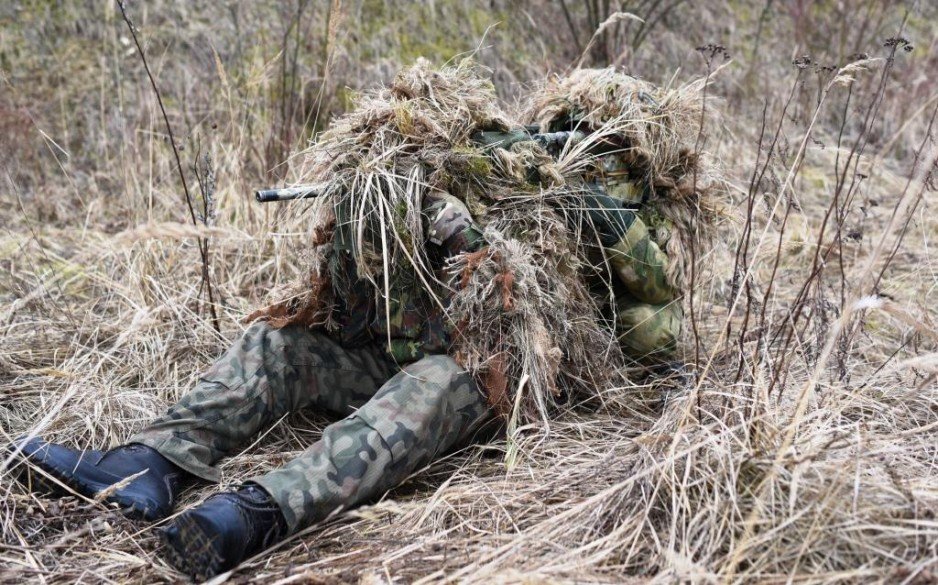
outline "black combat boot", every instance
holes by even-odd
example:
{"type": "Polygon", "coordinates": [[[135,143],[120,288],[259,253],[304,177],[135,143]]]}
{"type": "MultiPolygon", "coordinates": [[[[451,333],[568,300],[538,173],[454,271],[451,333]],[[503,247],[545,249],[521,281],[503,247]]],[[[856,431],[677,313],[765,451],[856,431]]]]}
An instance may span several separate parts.
{"type": "Polygon", "coordinates": [[[282,540],[287,534],[286,521],[279,507],[262,488],[255,484],[246,484],[237,491],[218,494],[210,497],[199,505],[180,514],[162,533],[168,561],[180,571],[199,581],[203,581],[234,567],[246,559],[282,540]]]}
{"type": "MultiPolygon", "coordinates": [[[[153,521],[164,518],[171,513],[181,480],[189,474],[172,463],[155,450],[142,444],[133,444],[117,447],[108,451],[90,450],[81,451],[52,443],[48,443],[39,438],[34,438],[28,441],[18,441],[14,447],[19,449],[28,461],[77,492],[87,497],[93,497],[107,488],[141,472],[145,472],[106,497],[104,501],[117,503],[128,516],[153,521]]],[[[28,480],[32,486],[43,491],[54,493],[61,491],[60,487],[37,473],[30,473],[28,480]]]]}
{"type": "Polygon", "coordinates": [[[695,384],[695,371],[690,365],[682,361],[674,360],[655,364],[649,368],[649,376],[660,382],[667,382],[678,388],[685,388],[695,384]]]}

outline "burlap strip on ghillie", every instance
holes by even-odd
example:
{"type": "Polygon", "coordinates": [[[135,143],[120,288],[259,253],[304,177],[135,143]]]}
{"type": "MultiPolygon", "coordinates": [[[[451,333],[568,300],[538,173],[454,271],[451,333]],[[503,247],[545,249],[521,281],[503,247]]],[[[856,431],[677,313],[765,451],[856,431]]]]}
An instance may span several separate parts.
{"type": "Polygon", "coordinates": [[[277,328],[297,324],[328,329],[334,327],[331,319],[335,306],[335,296],[332,277],[329,268],[329,259],[332,255],[335,226],[335,217],[331,209],[320,205],[317,219],[313,224],[309,250],[302,252],[305,267],[305,280],[288,287],[287,293],[273,293],[277,301],[248,315],[244,321],[266,320],[277,328]]]}
{"type": "Polygon", "coordinates": [[[579,244],[572,238],[562,217],[547,203],[544,195],[510,199],[493,205],[485,235],[489,246],[477,253],[456,257],[450,265],[451,274],[461,282],[451,301],[452,312],[460,324],[454,346],[455,358],[477,376],[488,392],[490,401],[497,412],[508,415],[516,405],[521,409],[519,421],[546,420],[556,403],[577,394],[591,394],[616,382],[622,371],[623,357],[610,330],[601,326],[600,310],[590,294],[582,277],[579,244]]]}

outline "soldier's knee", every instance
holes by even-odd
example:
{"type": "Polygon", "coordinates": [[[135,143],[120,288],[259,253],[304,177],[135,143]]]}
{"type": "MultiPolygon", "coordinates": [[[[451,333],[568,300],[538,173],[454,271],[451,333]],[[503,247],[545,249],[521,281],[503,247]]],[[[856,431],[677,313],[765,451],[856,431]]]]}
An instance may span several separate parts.
{"type": "Polygon", "coordinates": [[[242,334],[239,345],[242,352],[253,352],[258,348],[266,345],[265,340],[273,329],[266,321],[257,321],[248,327],[242,334]]]}
{"type": "Polygon", "coordinates": [[[654,325],[649,325],[641,327],[639,332],[645,345],[645,349],[650,353],[669,355],[675,352],[680,332],[680,327],[678,323],[669,321],[666,323],[654,325]]]}
{"type": "Polygon", "coordinates": [[[427,356],[408,366],[404,370],[405,374],[413,377],[420,392],[428,402],[443,404],[452,401],[463,403],[482,400],[480,391],[471,374],[462,367],[452,358],[446,355],[439,354],[427,356]]]}
{"type": "Polygon", "coordinates": [[[470,375],[450,356],[440,354],[426,356],[406,367],[405,371],[436,386],[443,387],[449,387],[461,377],[467,377],[470,375]]]}
{"type": "Polygon", "coordinates": [[[278,354],[283,353],[285,349],[321,335],[310,331],[306,326],[297,324],[287,325],[283,327],[275,327],[264,321],[259,321],[254,323],[247,329],[242,337],[245,345],[255,351],[260,350],[266,353],[272,352],[278,354]]]}
{"type": "Polygon", "coordinates": [[[289,327],[281,328],[272,327],[269,323],[261,321],[253,324],[244,332],[240,344],[240,359],[249,363],[255,360],[260,360],[267,365],[274,364],[279,364],[285,360],[291,346],[295,344],[291,337],[289,327]]]}
{"type": "Polygon", "coordinates": [[[265,321],[255,321],[244,331],[243,337],[248,338],[256,338],[265,336],[267,333],[273,329],[269,323],[265,321]]]}

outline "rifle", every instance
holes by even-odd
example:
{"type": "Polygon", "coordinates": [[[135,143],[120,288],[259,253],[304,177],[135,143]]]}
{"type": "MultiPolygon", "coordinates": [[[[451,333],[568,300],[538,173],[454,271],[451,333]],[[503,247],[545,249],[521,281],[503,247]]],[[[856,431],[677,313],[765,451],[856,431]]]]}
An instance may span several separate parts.
{"type": "MultiPolygon", "coordinates": [[[[540,133],[538,126],[526,126],[520,129],[508,132],[500,131],[480,131],[472,135],[471,140],[484,150],[489,151],[495,148],[508,148],[512,145],[519,142],[537,142],[553,155],[558,155],[568,142],[576,143],[584,139],[585,133],[579,130],[566,130],[554,132],[540,133]]],[[[299,199],[314,198],[324,193],[328,189],[326,184],[305,184],[284,188],[263,189],[255,191],[255,197],[258,202],[279,202],[299,199]]],[[[595,150],[599,152],[614,149],[612,145],[600,144],[595,150]]]]}
{"type": "Polygon", "coordinates": [[[497,148],[509,149],[514,143],[527,142],[535,142],[541,145],[550,153],[556,156],[568,142],[575,144],[584,138],[587,134],[578,130],[568,130],[544,133],[540,133],[538,126],[526,126],[520,129],[506,132],[502,131],[480,131],[472,135],[471,140],[486,150],[497,148]]]}

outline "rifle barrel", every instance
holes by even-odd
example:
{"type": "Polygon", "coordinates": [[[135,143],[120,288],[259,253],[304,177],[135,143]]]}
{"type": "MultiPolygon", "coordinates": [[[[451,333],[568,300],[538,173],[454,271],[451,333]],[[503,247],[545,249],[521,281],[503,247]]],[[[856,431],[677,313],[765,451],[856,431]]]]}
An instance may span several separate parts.
{"type": "Polygon", "coordinates": [[[322,192],[321,185],[299,185],[301,186],[277,189],[264,189],[255,191],[255,197],[258,202],[276,202],[317,197],[322,192]]]}

